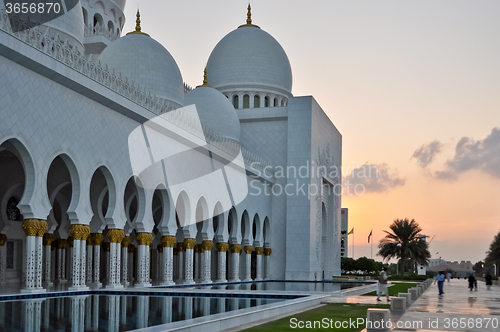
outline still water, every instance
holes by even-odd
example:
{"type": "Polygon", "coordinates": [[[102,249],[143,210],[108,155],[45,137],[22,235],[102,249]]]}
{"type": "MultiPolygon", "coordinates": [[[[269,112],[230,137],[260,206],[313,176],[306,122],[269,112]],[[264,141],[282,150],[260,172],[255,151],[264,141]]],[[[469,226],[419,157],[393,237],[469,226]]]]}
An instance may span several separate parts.
{"type": "Polygon", "coordinates": [[[271,282],[247,283],[237,284],[206,286],[201,286],[196,288],[205,289],[236,290],[269,291],[284,291],[307,292],[333,292],[365,285],[364,283],[350,283],[328,282],[308,282],[288,281],[284,282],[280,281],[275,281],[271,282]]]}
{"type": "Polygon", "coordinates": [[[277,302],[282,300],[234,298],[195,297],[177,297],[163,296],[159,297],[141,296],[106,295],[82,295],[71,297],[44,298],[24,300],[0,302],[0,331],[75,331],[79,332],[90,331],[125,331],[194,318],[277,302]]]}

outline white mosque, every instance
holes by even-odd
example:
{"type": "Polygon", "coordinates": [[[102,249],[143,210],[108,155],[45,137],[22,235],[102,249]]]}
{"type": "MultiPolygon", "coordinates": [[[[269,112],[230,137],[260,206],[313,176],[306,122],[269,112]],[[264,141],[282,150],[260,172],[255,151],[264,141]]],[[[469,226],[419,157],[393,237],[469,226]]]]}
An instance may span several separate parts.
{"type": "Polygon", "coordinates": [[[249,6],[246,23],[229,33],[216,45],[208,59],[203,84],[193,89],[185,84],[173,56],[151,36],[142,31],[139,12],[135,31],[123,33],[125,0],[82,0],[65,14],[45,24],[17,32],[12,26],[23,27],[24,22],[8,16],[2,1],[0,11],[0,289],[19,285],[25,293],[43,292],[54,285],[63,284],[73,291],[99,287],[115,289],[146,286],[261,280],[324,280],[340,274],[340,196],[335,191],[341,184],[341,178],[328,170],[341,165],[342,136],[313,97],[292,95],[292,71],[286,52],[271,35],[253,23],[249,6]]]}

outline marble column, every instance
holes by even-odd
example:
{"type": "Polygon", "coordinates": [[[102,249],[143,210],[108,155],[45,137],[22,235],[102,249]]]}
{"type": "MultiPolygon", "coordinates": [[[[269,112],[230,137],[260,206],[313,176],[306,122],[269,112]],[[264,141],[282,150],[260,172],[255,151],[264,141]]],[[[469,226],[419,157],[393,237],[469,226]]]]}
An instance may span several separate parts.
{"type": "Polygon", "coordinates": [[[232,282],[236,282],[240,281],[239,271],[240,267],[239,260],[240,262],[240,255],[242,251],[242,248],[240,244],[233,244],[230,246],[231,254],[230,252],[231,267],[231,271],[230,280],[228,280],[232,282]]]}
{"type": "MultiPolygon", "coordinates": [[[[0,234],[0,285],[4,285],[6,282],[6,247],[5,245],[7,241],[7,236],[4,234],[0,234]]],[[[3,322],[0,323],[1,324],[3,324],[3,322]]]]}
{"type": "Polygon", "coordinates": [[[65,257],[66,257],[65,272],[66,279],[68,280],[71,285],[73,281],[72,267],[73,265],[73,251],[74,241],[72,236],[69,236],[67,240],[67,247],[65,257]]]}
{"type": "Polygon", "coordinates": [[[42,262],[43,240],[43,236],[49,227],[45,220],[35,219],[25,219],[22,224],[22,228],[26,235],[24,263],[25,269],[23,272],[23,279],[24,285],[20,292],[27,293],[45,292],[46,290],[42,286],[42,274],[43,266],[42,262]]]}
{"type": "Polygon", "coordinates": [[[264,248],[262,247],[257,247],[255,248],[256,256],[256,281],[262,280],[263,276],[262,270],[263,270],[262,254],[264,253],[264,248]]]}
{"type": "Polygon", "coordinates": [[[138,251],[137,270],[136,275],[138,280],[134,287],[151,287],[150,278],[150,254],[149,249],[153,238],[152,233],[136,233],[136,240],[138,244],[138,251]]]}
{"type": "Polygon", "coordinates": [[[265,264],[264,273],[264,279],[266,280],[270,280],[270,256],[272,252],[272,249],[270,248],[264,248],[264,266],[265,264]]]}
{"type": "Polygon", "coordinates": [[[75,224],[71,226],[70,231],[73,241],[73,255],[71,268],[72,282],[72,286],[68,289],[71,291],[79,291],[88,289],[88,287],[85,283],[86,279],[85,277],[86,269],[86,241],[90,233],[90,227],[86,225],[75,224]]]}
{"type": "Polygon", "coordinates": [[[196,244],[196,239],[192,239],[188,238],[184,239],[183,246],[186,250],[185,251],[185,262],[184,266],[185,270],[185,278],[183,283],[186,284],[194,284],[193,273],[194,248],[196,244]]]}
{"type": "Polygon", "coordinates": [[[244,250],[244,277],[243,281],[251,281],[251,254],[253,250],[253,247],[251,246],[244,246],[243,250],[244,250]]]}
{"type": "Polygon", "coordinates": [[[67,239],[58,239],[57,242],[57,250],[56,255],[57,259],[56,276],[56,281],[60,283],[65,283],[66,281],[65,271],[66,259],[66,254],[65,256],[67,245],[67,239]]]}
{"type": "Polygon", "coordinates": [[[178,265],[177,263],[178,277],[177,282],[178,284],[182,284],[184,280],[185,275],[184,270],[185,272],[185,259],[184,261],[185,253],[185,249],[183,243],[179,243],[177,244],[178,252],[178,265]]]}
{"type": "Polygon", "coordinates": [[[216,244],[216,248],[218,252],[217,259],[218,257],[217,264],[217,278],[216,282],[219,283],[223,282],[227,282],[226,269],[226,259],[227,251],[229,247],[228,243],[220,242],[216,244]]]}
{"type": "Polygon", "coordinates": [[[93,250],[94,246],[93,245],[93,236],[94,235],[90,234],[89,235],[86,242],[86,251],[87,249],[86,258],[87,262],[86,263],[86,281],[85,281],[87,286],[91,286],[93,280],[94,266],[93,261],[94,257],[93,250]]]}
{"type": "Polygon", "coordinates": [[[44,259],[43,270],[43,279],[42,279],[44,287],[48,287],[53,285],[52,280],[52,259],[51,261],[52,256],[51,249],[52,251],[53,234],[48,233],[43,235],[43,250],[44,254],[43,255],[44,259]]]}
{"type": "Polygon", "coordinates": [[[176,236],[162,236],[160,241],[163,248],[163,252],[161,256],[161,260],[160,264],[162,273],[160,281],[160,285],[165,286],[174,285],[173,278],[173,248],[176,242],[176,236]]]}
{"type": "Polygon", "coordinates": [[[103,234],[99,233],[92,233],[91,236],[92,236],[93,252],[93,267],[92,286],[97,287],[101,287],[102,285],[100,279],[101,281],[101,275],[100,271],[101,263],[101,244],[103,240],[103,234]]]}
{"type": "Polygon", "coordinates": [[[168,296],[163,296],[159,298],[161,311],[161,323],[164,324],[171,323],[173,318],[172,307],[172,297],[168,296]]]}
{"type": "Polygon", "coordinates": [[[164,253],[163,246],[161,243],[157,245],[156,265],[156,269],[157,271],[156,276],[158,284],[161,284],[162,280],[164,279],[163,274],[164,276],[163,263],[163,255],[164,253]]]}
{"type": "Polygon", "coordinates": [[[110,264],[110,244],[109,242],[105,242],[102,244],[104,251],[104,262],[103,266],[104,270],[104,278],[103,283],[104,285],[108,285],[110,277],[110,272],[109,268],[110,264]]]}
{"type": "Polygon", "coordinates": [[[213,245],[213,241],[203,241],[201,245],[201,258],[202,274],[200,277],[201,282],[204,283],[211,283],[211,270],[212,266],[211,262],[212,256],[212,252],[211,252],[213,245]]]}
{"type": "Polygon", "coordinates": [[[128,267],[129,263],[128,262],[128,245],[129,247],[131,241],[129,236],[125,236],[122,241],[121,246],[121,253],[122,251],[121,260],[122,258],[121,266],[121,284],[126,288],[129,284],[128,279],[129,281],[128,267]]]}
{"type": "Polygon", "coordinates": [[[200,244],[196,244],[194,248],[194,281],[197,282],[201,282],[201,274],[203,273],[203,269],[201,265],[201,246],[200,244]]]}
{"type": "Polygon", "coordinates": [[[132,244],[131,243],[128,247],[128,272],[128,281],[129,285],[133,285],[134,283],[134,264],[136,264],[136,263],[134,259],[134,253],[136,249],[136,247],[132,244]]]}
{"type": "Polygon", "coordinates": [[[109,271],[108,278],[108,283],[105,288],[112,289],[120,289],[124,286],[120,283],[121,281],[120,275],[121,269],[121,243],[125,237],[124,230],[118,229],[108,229],[107,236],[110,240],[109,261],[107,265],[107,270],[109,271]]]}
{"type": "Polygon", "coordinates": [[[179,279],[179,249],[178,247],[174,247],[173,250],[173,279],[174,283],[177,283],[179,279]]]}

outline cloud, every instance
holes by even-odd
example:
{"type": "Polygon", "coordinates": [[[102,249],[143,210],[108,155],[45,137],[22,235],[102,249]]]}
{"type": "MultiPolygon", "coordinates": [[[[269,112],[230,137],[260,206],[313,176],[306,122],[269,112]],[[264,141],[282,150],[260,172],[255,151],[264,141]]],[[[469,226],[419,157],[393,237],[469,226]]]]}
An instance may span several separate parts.
{"type": "Polygon", "coordinates": [[[355,187],[363,186],[365,193],[378,193],[383,192],[395,187],[402,186],[405,184],[405,180],[399,177],[398,170],[392,169],[385,163],[379,164],[370,164],[366,163],[357,168],[354,168],[350,174],[344,177],[344,185],[355,187]]]}
{"type": "Polygon", "coordinates": [[[416,159],[420,167],[425,168],[433,161],[437,154],[441,152],[443,144],[437,140],[435,140],[430,143],[423,145],[414,151],[412,158],[416,159]]]}
{"type": "Polygon", "coordinates": [[[486,173],[494,176],[500,178],[500,128],[494,128],[489,136],[482,140],[476,141],[467,137],[463,137],[457,144],[455,151],[455,155],[451,160],[447,161],[446,166],[451,170],[459,174],[474,169],[478,169],[486,173]]]}
{"type": "Polygon", "coordinates": [[[437,178],[450,180],[457,179],[459,175],[471,170],[478,170],[500,179],[500,128],[493,128],[491,134],[482,140],[474,141],[476,140],[466,137],[461,138],[457,144],[455,150],[455,155],[445,163],[445,170],[436,172],[435,175],[437,178]]]}

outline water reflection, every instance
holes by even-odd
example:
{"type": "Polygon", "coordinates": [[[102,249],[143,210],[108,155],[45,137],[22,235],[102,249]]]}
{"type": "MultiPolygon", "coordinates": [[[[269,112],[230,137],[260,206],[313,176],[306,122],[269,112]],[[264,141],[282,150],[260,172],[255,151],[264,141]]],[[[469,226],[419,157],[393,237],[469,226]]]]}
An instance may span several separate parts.
{"type": "Polygon", "coordinates": [[[195,297],[151,297],[147,296],[91,295],[83,295],[79,296],[11,301],[0,302],[0,331],[70,331],[75,332],[98,331],[126,331],[200,317],[275,302],[279,300],[233,298],[195,297]]]}
{"type": "Polygon", "coordinates": [[[333,292],[355,287],[363,286],[365,284],[349,283],[321,282],[300,282],[289,281],[285,282],[271,282],[249,283],[226,285],[202,286],[197,288],[209,289],[232,290],[272,291],[319,292],[333,292]]]}

